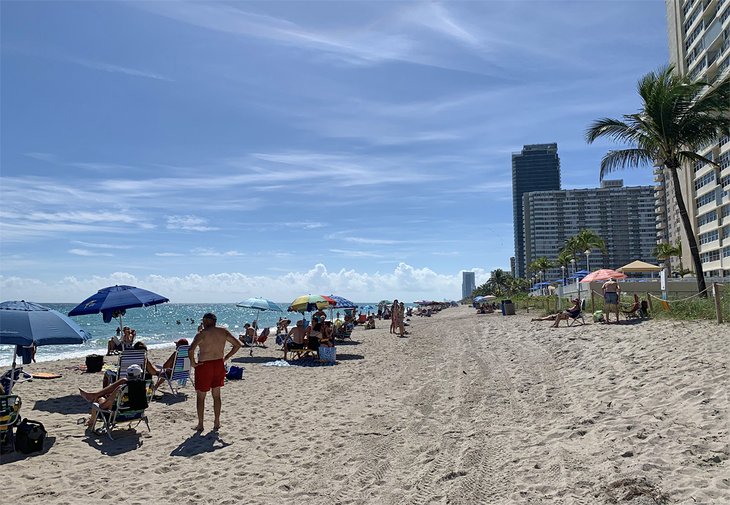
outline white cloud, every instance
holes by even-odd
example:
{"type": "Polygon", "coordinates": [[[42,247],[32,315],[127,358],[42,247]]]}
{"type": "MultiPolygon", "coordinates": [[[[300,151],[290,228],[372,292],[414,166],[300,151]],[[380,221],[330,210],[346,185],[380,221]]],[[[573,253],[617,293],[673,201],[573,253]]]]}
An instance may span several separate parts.
{"type": "Polygon", "coordinates": [[[101,256],[110,257],[114,255],[110,253],[105,253],[93,251],[86,249],[73,248],[68,250],[68,253],[79,256],[90,257],[94,257],[101,256]]]}
{"type": "MultiPolygon", "coordinates": [[[[6,299],[23,299],[50,302],[78,302],[103,287],[116,284],[133,285],[159,293],[169,298],[174,303],[231,303],[253,294],[279,301],[288,301],[304,293],[338,294],[354,301],[371,302],[386,298],[396,298],[408,301],[424,298],[435,299],[460,299],[462,277],[461,271],[451,274],[440,274],[428,268],[417,268],[401,262],[392,272],[363,273],[345,269],[330,272],[322,263],[305,272],[291,272],[270,276],[252,276],[234,272],[203,275],[193,273],[183,276],[166,276],[158,275],[138,276],[123,272],[115,272],[107,276],[93,276],[86,278],[71,276],[48,282],[33,278],[23,278],[15,276],[0,276],[0,289],[6,299]]],[[[482,269],[472,269],[476,274],[476,285],[485,283],[490,273],[482,269]]]]}
{"type": "Polygon", "coordinates": [[[242,256],[245,254],[238,251],[232,250],[221,252],[215,250],[211,248],[196,248],[191,250],[191,254],[197,256],[220,257],[229,257],[242,256]]]}
{"type": "Polygon", "coordinates": [[[157,80],[166,81],[172,81],[172,79],[156,73],[141,70],[129,67],[80,58],[65,58],[70,62],[89,68],[111,73],[118,73],[136,77],[140,77],[157,80]]]}
{"type": "Polygon", "coordinates": [[[129,245],[121,244],[94,243],[75,240],[71,243],[88,247],[106,249],[130,249],[134,246],[129,245]]]}
{"type": "Polygon", "coordinates": [[[207,221],[206,219],[191,215],[179,215],[177,216],[167,216],[167,229],[178,229],[192,231],[213,231],[219,228],[207,226],[207,221]]]}

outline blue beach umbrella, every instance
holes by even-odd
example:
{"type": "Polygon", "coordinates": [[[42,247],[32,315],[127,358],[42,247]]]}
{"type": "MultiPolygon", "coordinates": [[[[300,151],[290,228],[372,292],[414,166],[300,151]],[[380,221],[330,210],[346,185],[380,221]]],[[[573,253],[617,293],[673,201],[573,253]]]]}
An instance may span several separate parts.
{"type": "Polygon", "coordinates": [[[126,285],[116,285],[101,289],[95,294],[86,299],[70,311],[67,315],[72,316],[102,313],[104,322],[110,322],[112,318],[119,318],[120,329],[122,325],[122,317],[128,308],[144,307],[168,302],[169,299],[153,292],[144,289],[126,285]]]}
{"type": "Polygon", "coordinates": [[[263,298],[256,297],[252,297],[240,302],[236,304],[237,307],[248,308],[257,310],[257,314],[255,320],[256,322],[261,311],[270,310],[278,311],[283,313],[283,309],[277,304],[270,300],[263,298]]]}
{"type": "Polygon", "coordinates": [[[355,308],[358,306],[351,301],[343,297],[334,295],[329,295],[328,297],[336,302],[334,306],[336,308],[355,308]]]}
{"type": "Polygon", "coordinates": [[[15,350],[13,356],[13,372],[11,376],[10,390],[15,377],[16,361],[18,346],[28,347],[34,345],[38,346],[49,345],[82,344],[92,337],[65,315],[49,308],[32,302],[20,301],[7,301],[0,304],[0,345],[15,345],[15,350]]]}

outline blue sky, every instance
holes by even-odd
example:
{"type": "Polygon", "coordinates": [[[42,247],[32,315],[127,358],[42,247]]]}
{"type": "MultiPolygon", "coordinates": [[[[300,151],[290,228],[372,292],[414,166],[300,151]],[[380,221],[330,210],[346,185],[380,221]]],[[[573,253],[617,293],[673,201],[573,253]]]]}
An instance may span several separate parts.
{"type": "MultiPolygon", "coordinates": [[[[305,293],[337,294],[354,300],[460,298],[462,270],[474,270],[480,285],[494,268],[508,269],[513,250],[511,203],[511,153],[530,143],[558,142],[564,188],[597,187],[599,162],[608,144],[587,145],[582,135],[592,119],[633,112],[639,106],[634,85],[639,77],[667,62],[668,55],[664,1],[554,1],[390,2],[2,2],[0,153],[0,297],[62,303],[79,301],[107,284],[128,283],[162,293],[175,302],[230,302],[257,295],[285,301],[305,293]]],[[[627,185],[651,184],[650,170],[619,173],[627,185]]]]}

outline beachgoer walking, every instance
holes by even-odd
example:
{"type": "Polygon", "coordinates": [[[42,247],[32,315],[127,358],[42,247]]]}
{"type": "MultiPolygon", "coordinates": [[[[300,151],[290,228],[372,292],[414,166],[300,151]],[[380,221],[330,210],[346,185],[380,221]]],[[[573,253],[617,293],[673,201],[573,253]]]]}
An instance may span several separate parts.
{"type": "Polygon", "coordinates": [[[402,337],[409,333],[405,329],[405,307],[403,302],[400,302],[398,313],[398,326],[400,334],[399,336],[402,337]]]}
{"type": "Polygon", "coordinates": [[[391,323],[390,326],[390,333],[396,333],[399,327],[398,324],[399,309],[400,309],[399,303],[397,299],[395,299],[391,307],[390,312],[391,323]]]}
{"type": "Polygon", "coordinates": [[[617,325],[619,322],[619,296],[621,289],[616,279],[611,278],[601,286],[604,300],[606,320],[607,324],[610,323],[610,319],[609,315],[612,310],[615,314],[617,325]]]}
{"type": "Polygon", "coordinates": [[[202,431],[204,418],[205,402],[208,390],[212,393],[214,412],[214,430],[218,430],[220,426],[220,419],[222,399],[220,389],[224,383],[226,372],[224,363],[240,349],[241,344],[227,329],[216,327],[217,316],[212,313],[205,313],[202,322],[204,329],[196,335],[189,349],[189,358],[191,367],[195,369],[195,386],[197,397],[196,403],[198,419],[196,431],[202,431]],[[224,354],[226,343],[229,343],[232,347],[228,353],[224,354]],[[195,350],[199,350],[199,356],[195,356],[195,350]]]}

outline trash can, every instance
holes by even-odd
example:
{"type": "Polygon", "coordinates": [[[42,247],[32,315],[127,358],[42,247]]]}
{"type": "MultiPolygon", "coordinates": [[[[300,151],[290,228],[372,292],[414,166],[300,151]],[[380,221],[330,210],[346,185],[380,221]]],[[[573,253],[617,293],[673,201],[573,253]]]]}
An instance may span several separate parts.
{"type": "Polygon", "coordinates": [[[514,305],[512,301],[508,299],[504,299],[506,300],[502,300],[501,305],[502,315],[515,315],[515,310],[514,305]]]}

